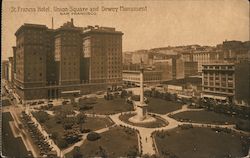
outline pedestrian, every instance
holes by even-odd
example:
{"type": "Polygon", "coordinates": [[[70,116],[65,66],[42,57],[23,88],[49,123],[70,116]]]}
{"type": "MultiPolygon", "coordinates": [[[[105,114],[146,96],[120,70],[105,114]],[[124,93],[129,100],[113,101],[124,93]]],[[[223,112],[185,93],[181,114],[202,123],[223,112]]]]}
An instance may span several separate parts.
{"type": "Polygon", "coordinates": [[[147,136],[145,139],[147,143],[147,136]]]}

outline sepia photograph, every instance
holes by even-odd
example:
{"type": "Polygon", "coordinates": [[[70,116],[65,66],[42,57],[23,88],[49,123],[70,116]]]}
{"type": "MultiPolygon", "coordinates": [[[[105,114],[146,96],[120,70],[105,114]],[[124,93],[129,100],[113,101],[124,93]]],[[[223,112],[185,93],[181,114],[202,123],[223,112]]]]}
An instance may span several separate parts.
{"type": "Polygon", "coordinates": [[[250,158],[250,4],[248,0],[93,0],[2,0],[1,29],[1,128],[0,145],[1,157],[8,158],[250,158]]]}

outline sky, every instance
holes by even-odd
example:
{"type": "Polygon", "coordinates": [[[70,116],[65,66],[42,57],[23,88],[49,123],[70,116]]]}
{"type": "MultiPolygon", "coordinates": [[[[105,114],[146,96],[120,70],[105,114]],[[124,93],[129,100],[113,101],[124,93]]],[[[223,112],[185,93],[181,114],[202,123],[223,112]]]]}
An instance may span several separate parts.
{"type": "Polygon", "coordinates": [[[226,40],[236,40],[245,41],[249,40],[249,2],[246,0],[165,0],[156,0],[152,1],[148,0],[127,1],[109,0],[81,1],[77,0],[71,1],[52,1],[42,0],[38,1],[30,0],[4,0],[1,5],[3,10],[2,17],[2,59],[6,59],[12,55],[12,46],[15,46],[15,33],[18,28],[25,23],[43,24],[51,28],[52,24],[52,16],[54,20],[54,28],[57,28],[73,17],[75,26],[84,27],[88,25],[97,25],[101,26],[114,27],[119,31],[123,31],[123,51],[130,51],[142,49],[147,49],[159,47],[173,46],[194,44],[207,45],[216,45],[221,43],[226,40]],[[54,11],[54,7],[61,8],[94,8],[99,7],[99,11],[95,11],[96,15],[62,15],[58,12],[54,11]],[[145,11],[121,11],[115,12],[109,11],[102,11],[102,7],[109,8],[119,8],[120,6],[129,7],[143,7],[145,11]],[[36,7],[49,7],[50,12],[38,12],[36,7]],[[35,8],[36,12],[25,12],[22,8],[35,8]],[[14,8],[16,9],[14,13],[14,8]]]}

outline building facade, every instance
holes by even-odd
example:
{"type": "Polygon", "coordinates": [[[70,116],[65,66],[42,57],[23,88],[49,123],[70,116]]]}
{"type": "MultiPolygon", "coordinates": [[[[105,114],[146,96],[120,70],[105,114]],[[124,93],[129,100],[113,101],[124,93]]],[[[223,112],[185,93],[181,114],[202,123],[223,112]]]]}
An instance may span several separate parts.
{"type": "Polygon", "coordinates": [[[116,28],[100,27],[96,25],[95,28],[91,26],[84,28],[82,36],[83,38],[83,50],[81,56],[83,63],[85,62],[82,74],[82,79],[84,82],[95,83],[113,83],[122,81],[122,37],[123,33],[114,29],[116,28]]]}
{"type": "Polygon", "coordinates": [[[250,105],[250,62],[249,60],[247,61],[241,61],[241,62],[236,64],[235,69],[235,103],[241,105],[250,105]]]}
{"type": "Polygon", "coordinates": [[[184,73],[185,77],[193,76],[198,74],[198,62],[190,61],[185,61],[184,64],[184,73]]]}
{"type": "Polygon", "coordinates": [[[1,79],[3,79],[7,81],[8,79],[8,78],[9,74],[8,76],[9,71],[8,68],[9,70],[9,65],[7,60],[2,60],[1,65],[2,63],[1,68],[1,79]]]}
{"type": "MultiPolygon", "coordinates": [[[[122,76],[123,74],[123,82],[127,84],[136,84],[140,83],[140,71],[126,70],[124,70],[122,76]]],[[[162,71],[144,71],[144,83],[160,83],[162,80],[162,71]]]]}
{"type": "Polygon", "coordinates": [[[231,102],[233,102],[235,94],[235,67],[234,63],[218,63],[214,64],[207,64],[203,65],[202,74],[202,97],[205,98],[210,98],[218,100],[223,100],[231,102]]]}

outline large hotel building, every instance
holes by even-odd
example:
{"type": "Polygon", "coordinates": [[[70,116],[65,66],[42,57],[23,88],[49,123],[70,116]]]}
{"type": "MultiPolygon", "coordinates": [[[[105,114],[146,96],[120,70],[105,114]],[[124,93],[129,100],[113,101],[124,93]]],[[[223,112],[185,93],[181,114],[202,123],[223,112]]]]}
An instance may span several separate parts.
{"type": "Polygon", "coordinates": [[[84,28],[74,26],[73,19],[71,21],[64,24],[59,29],[49,29],[46,25],[28,24],[23,25],[15,32],[16,40],[16,47],[13,46],[14,80],[16,91],[22,100],[53,98],[63,97],[69,95],[75,95],[82,94],[101,89],[105,89],[110,85],[116,85],[121,83],[122,79],[122,37],[123,33],[115,30],[115,28],[92,26],[88,26],[84,28]]]}

